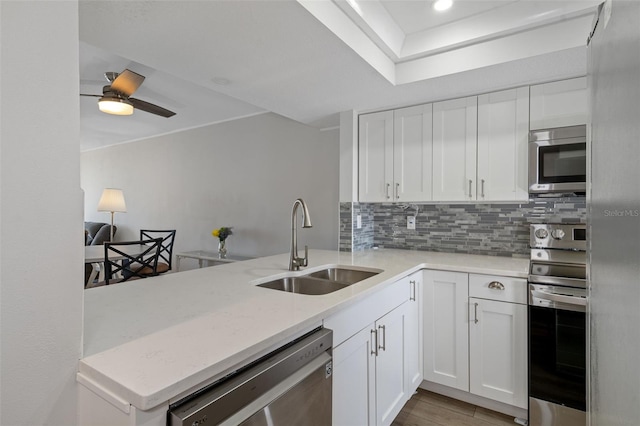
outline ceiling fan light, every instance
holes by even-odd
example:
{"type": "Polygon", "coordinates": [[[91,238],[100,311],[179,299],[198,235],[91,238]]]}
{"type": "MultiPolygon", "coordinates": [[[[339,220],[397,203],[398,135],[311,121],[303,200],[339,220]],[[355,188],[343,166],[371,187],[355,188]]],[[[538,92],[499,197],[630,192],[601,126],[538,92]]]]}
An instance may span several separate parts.
{"type": "Polygon", "coordinates": [[[438,0],[434,2],[433,7],[436,11],[444,11],[448,9],[452,6],[453,1],[451,0],[438,0]]]}
{"type": "Polygon", "coordinates": [[[134,109],[132,104],[128,100],[119,98],[109,97],[102,97],[98,102],[98,104],[100,111],[110,114],[117,115],[132,115],[134,109]]]}

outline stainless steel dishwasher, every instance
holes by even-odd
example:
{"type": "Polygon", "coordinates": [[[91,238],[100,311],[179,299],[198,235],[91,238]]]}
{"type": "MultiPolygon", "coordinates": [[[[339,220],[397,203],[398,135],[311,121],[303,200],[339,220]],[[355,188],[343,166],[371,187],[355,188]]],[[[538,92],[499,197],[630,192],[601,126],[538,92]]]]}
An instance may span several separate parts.
{"type": "Polygon", "coordinates": [[[331,425],[332,417],[332,330],[319,328],[246,366],[215,383],[171,405],[169,409],[167,422],[168,426],[251,425],[277,426],[282,425],[331,425]]]}

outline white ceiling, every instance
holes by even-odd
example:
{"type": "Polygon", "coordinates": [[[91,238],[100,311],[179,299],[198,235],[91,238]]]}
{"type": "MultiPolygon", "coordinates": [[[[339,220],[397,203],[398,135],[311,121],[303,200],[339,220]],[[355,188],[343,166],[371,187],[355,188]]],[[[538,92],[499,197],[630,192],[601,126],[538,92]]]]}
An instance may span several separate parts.
{"type": "Polygon", "coordinates": [[[166,119],[137,110],[132,117],[112,116],[97,111],[96,98],[80,97],[82,151],[269,111],[321,129],[338,125],[338,112],[353,109],[361,111],[395,107],[584,74],[586,67],[585,41],[596,0],[569,1],[486,1],[458,0],[450,11],[436,15],[429,0],[398,0],[172,1],[118,1],[80,0],[80,93],[100,94],[106,82],[102,73],[128,68],[147,77],[134,96],[177,112],[176,116],[166,119]]]}
{"type": "Polygon", "coordinates": [[[456,2],[447,12],[438,12],[433,9],[431,1],[400,0],[384,0],[380,2],[387,12],[400,28],[405,35],[409,35],[452,23],[458,21],[489,12],[496,8],[505,7],[518,2],[518,0],[489,0],[456,2]]]}

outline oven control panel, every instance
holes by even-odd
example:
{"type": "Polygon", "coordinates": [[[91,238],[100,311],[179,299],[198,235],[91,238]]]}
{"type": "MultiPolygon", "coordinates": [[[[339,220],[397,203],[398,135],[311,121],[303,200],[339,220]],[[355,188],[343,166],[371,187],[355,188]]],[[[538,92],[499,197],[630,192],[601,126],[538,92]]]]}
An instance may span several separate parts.
{"type": "Polygon", "coordinates": [[[586,251],[586,224],[563,224],[534,224],[530,225],[531,229],[530,236],[530,248],[542,248],[571,250],[586,251]]]}

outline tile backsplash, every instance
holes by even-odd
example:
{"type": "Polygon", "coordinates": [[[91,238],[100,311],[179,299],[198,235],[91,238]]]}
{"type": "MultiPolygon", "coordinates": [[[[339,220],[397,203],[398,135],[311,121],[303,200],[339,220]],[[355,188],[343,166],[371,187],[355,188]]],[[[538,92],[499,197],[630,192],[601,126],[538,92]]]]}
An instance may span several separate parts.
{"type": "Polygon", "coordinates": [[[416,203],[404,204],[380,203],[340,203],[340,251],[356,251],[375,247],[506,256],[527,257],[529,253],[529,224],[544,222],[586,223],[586,208],[584,195],[559,198],[535,198],[528,202],[508,204],[420,204],[416,203]],[[416,215],[416,230],[407,230],[407,216],[416,215]],[[361,216],[362,228],[355,227],[357,215],[361,216]]]}

